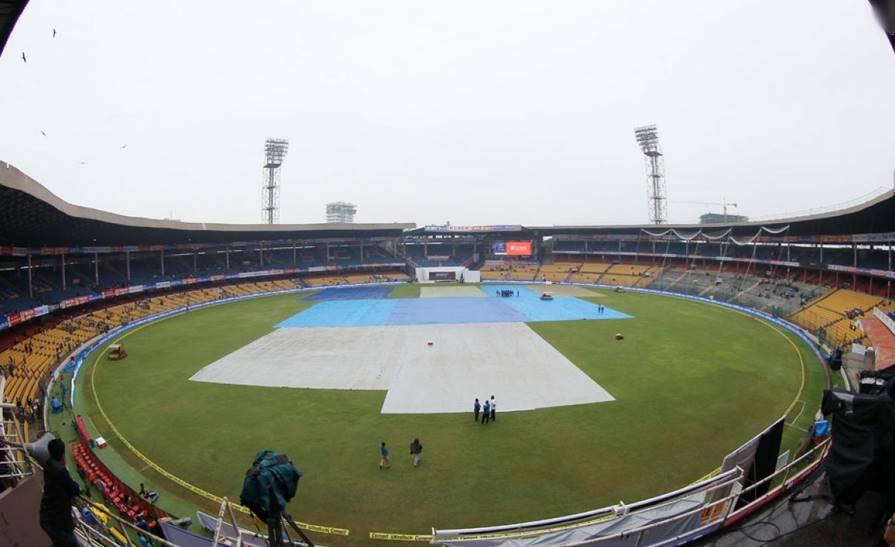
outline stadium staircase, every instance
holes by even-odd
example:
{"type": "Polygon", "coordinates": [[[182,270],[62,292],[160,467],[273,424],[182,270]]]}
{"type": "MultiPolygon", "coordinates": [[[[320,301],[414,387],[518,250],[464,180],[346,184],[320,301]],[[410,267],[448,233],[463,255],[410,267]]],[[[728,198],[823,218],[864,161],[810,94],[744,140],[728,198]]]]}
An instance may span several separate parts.
{"type": "Polygon", "coordinates": [[[749,293],[760,286],[762,282],[760,279],[751,285],[747,288],[742,290],[737,293],[731,298],[727,302],[732,302],[737,300],[744,295],[749,293]]]}

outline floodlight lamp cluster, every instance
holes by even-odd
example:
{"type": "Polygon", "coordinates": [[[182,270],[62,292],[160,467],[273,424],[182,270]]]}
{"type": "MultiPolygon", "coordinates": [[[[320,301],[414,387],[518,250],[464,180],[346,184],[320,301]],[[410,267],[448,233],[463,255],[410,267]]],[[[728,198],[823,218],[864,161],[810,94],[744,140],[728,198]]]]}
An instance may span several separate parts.
{"type": "Polygon", "coordinates": [[[634,128],[635,138],[644,153],[655,151],[658,145],[658,134],[656,125],[645,126],[634,128]]]}
{"type": "Polygon", "coordinates": [[[265,168],[276,168],[280,166],[285,158],[288,151],[288,145],[289,141],[286,139],[275,139],[271,138],[266,140],[264,148],[266,159],[266,163],[265,168]]]}

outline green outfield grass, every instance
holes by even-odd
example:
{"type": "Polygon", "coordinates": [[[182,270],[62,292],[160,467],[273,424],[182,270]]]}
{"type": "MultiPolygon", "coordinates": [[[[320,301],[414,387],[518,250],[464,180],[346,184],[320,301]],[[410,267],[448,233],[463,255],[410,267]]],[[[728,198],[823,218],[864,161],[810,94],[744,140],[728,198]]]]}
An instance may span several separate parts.
{"type": "MultiPolygon", "coordinates": [[[[117,429],[143,454],[171,473],[213,493],[238,499],[243,475],[258,450],[270,448],[288,453],[304,473],[292,511],[300,520],[352,529],[349,538],[318,537],[325,544],[365,543],[369,531],[428,533],[431,528],[489,525],[549,517],[647,497],[688,484],[716,468],[727,453],[756,434],[788,409],[805,382],[784,441],[794,447],[816,411],[825,374],[810,350],[796,338],[747,315],[710,305],[674,298],[632,293],[606,293],[592,300],[634,316],[632,320],[531,323],[532,328],[613,395],[615,402],[500,414],[496,425],[479,426],[467,415],[380,415],[384,392],[260,388],[189,382],[188,378],[204,366],[271,331],[273,325],[309,305],[293,295],[260,298],[193,311],[134,331],[123,340],[130,357],[121,363],[98,359],[98,351],[79,374],[79,409],[120,455],[114,465],[132,467],[126,477],[143,477],[180,511],[186,505],[216,511],[216,506],[162,478],[125,448],[98,411],[96,397],[117,429]],[[425,444],[424,464],[412,469],[406,447],[415,436],[425,444]],[[393,447],[393,469],[379,471],[377,447],[383,439],[393,447]],[[613,340],[616,332],[624,333],[625,341],[613,340]]],[[[414,297],[419,287],[408,285],[393,289],[391,297],[414,297]]]]}
{"type": "Polygon", "coordinates": [[[409,284],[396,285],[389,294],[389,298],[416,298],[420,296],[419,284],[409,284]]]}

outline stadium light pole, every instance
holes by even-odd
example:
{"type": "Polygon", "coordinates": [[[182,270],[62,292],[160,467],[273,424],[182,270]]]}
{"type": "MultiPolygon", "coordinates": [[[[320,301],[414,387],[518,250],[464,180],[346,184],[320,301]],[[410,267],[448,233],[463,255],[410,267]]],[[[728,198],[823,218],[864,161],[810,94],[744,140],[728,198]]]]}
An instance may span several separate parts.
{"type": "Polygon", "coordinates": [[[264,221],[268,224],[279,223],[279,191],[281,167],[288,151],[288,139],[282,139],[268,138],[265,142],[264,150],[265,154],[265,163],[263,169],[263,204],[262,208],[264,221]]]}
{"type": "Polygon", "coordinates": [[[635,138],[645,157],[647,170],[648,188],[649,219],[652,224],[662,224],[667,222],[667,200],[665,191],[664,161],[659,142],[656,125],[651,125],[638,127],[634,129],[635,138]]]}

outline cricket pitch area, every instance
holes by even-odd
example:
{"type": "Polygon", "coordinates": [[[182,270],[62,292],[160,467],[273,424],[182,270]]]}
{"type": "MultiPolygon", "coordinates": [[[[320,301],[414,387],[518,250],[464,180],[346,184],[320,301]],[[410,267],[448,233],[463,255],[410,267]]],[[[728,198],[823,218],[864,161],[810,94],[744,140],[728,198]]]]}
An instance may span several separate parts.
{"type": "Polygon", "coordinates": [[[195,381],[258,386],[319,389],[387,390],[381,413],[447,413],[468,411],[472,400],[500,393],[500,412],[613,401],[610,394],[525,324],[529,320],[627,319],[631,316],[575,298],[561,296],[547,302],[529,287],[422,286],[419,299],[398,300],[372,297],[368,288],[360,288],[357,300],[350,301],[351,289],[332,289],[313,295],[317,304],[278,324],[277,330],[203,368],[190,379],[195,381]],[[510,291],[511,296],[500,296],[500,290],[510,291]]]}
{"type": "Polygon", "coordinates": [[[204,368],[190,379],[197,381],[261,386],[322,389],[387,390],[381,413],[447,413],[468,411],[474,398],[500,394],[500,412],[516,411],[614,400],[604,389],[523,323],[468,324],[329,328],[287,328],[279,329],[204,368]]]}

